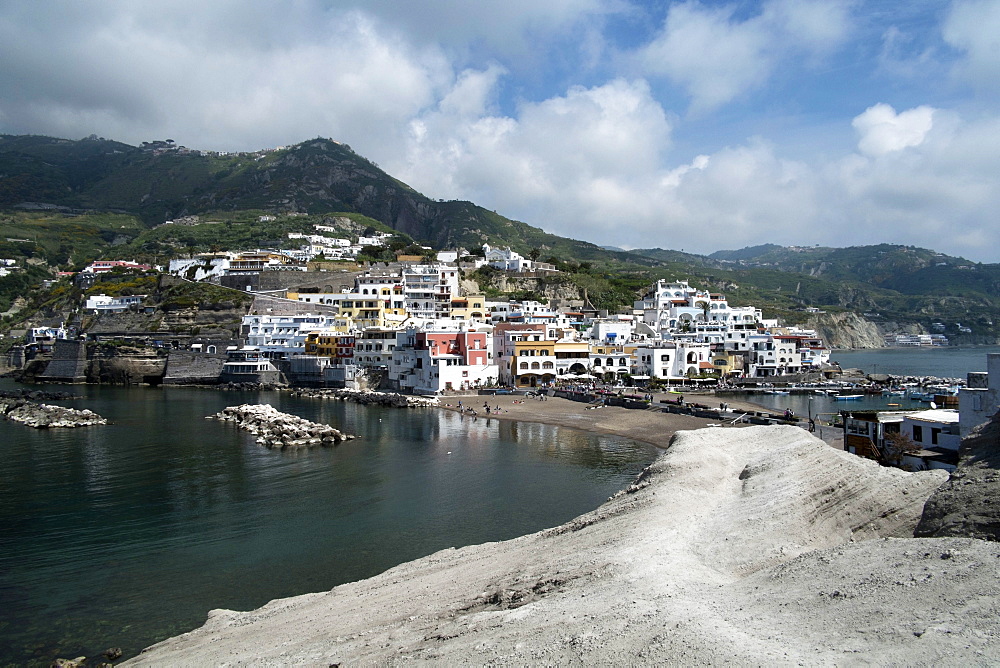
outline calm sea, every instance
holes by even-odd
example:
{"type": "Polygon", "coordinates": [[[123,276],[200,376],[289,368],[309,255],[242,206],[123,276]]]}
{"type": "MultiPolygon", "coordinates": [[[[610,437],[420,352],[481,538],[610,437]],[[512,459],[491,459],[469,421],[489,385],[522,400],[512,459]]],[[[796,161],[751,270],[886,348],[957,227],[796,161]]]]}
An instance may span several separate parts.
{"type": "Polygon", "coordinates": [[[955,378],[964,380],[968,372],[979,371],[986,371],[987,353],[1000,353],[1000,346],[980,346],[978,347],[923,347],[835,351],[831,356],[831,360],[839,362],[842,368],[860,368],[869,373],[896,375],[933,376],[943,378],[955,378]]]}
{"type": "Polygon", "coordinates": [[[210,608],[251,609],[275,598],[328,589],[444,548],[506,539],[556,525],[594,508],[627,483],[657,454],[652,447],[622,439],[536,424],[465,418],[433,410],[396,410],[290,397],[279,393],[236,393],[184,388],[78,387],[59,387],[85,396],[62,404],[89,408],[111,419],[112,425],[70,430],[36,430],[0,420],[0,664],[47,664],[55,657],[95,656],[110,646],[121,646],[129,656],[150,644],[202,624],[210,608]],[[336,448],[286,453],[266,450],[229,425],[203,418],[228,405],[265,402],[308,419],[331,424],[359,437],[336,448]]]}
{"type": "MultiPolygon", "coordinates": [[[[868,373],[887,374],[897,376],[931,376],[942,378],[965,379],[968,372],[986,371],[987,353],[1000,353],[1000,347],[984,346],[980,347],[939,347],[836,351],[832,354],[831,359],[840,363],[842,369],[859,368],[868,373]]],[[[825,397],[802,395],[776,395],[754,394],[749,398],[755,403],[778,410],[791,409],[796,415],[830,417],[842,410],[926,409],[930,404],[905,397],[891,396],[865,396],[862,400],[836,401],[825,397]]]]}

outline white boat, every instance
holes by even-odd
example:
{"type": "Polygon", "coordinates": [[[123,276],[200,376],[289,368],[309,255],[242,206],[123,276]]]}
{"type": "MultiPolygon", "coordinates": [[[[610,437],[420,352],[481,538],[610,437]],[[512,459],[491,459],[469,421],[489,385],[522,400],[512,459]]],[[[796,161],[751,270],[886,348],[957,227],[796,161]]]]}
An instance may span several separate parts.
{"type": "Polygon", "coordinates": [[[834,400],[860,400],[864,395],[859,394],[855,395],[833,395],[832,398],[834,400]]]}

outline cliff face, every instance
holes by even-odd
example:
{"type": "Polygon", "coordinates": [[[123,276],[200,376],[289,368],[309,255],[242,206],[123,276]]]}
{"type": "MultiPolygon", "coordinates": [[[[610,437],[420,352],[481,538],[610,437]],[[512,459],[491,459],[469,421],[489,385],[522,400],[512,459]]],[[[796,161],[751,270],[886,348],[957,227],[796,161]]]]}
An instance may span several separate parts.
{"type": "Polygon", "coordinates": [[[153,313],[129,313],[103,314],[94,319],[85,330],[91,334],[149,336],[194,335],[216,339],[231,339],[238,338],[241,319],[247,310],[243,307],[223,308],[210,308],[192,306],[165,310],[158,310],[153,313]]]}
{"type": "Polygon", "coordinates": [[[847,313],[833,313],[817,314],[811,317],[804,325],[808,328],[814,329],[831,348],[843,349],[860,348],[877,348],[885,346],[882,334],[877,325],[853,313],[847,313]]]}
{"type": "Polygon", "coordinates": [[[482,286],[508,293],[534,293],[545,299],[578,300],[582,298],[579,289],[568,278],[561,276],[528,277],[512,276],[504,272],[497,272],[482,286]]]}
{"type": "Polygon", "coordinates": [[[853,312],[833,313],[815,314],[806,321],[805,327],[815,329],[830,347],[838,349],[880,348],[885,346],[884,335],[896,333],[915,334],[926,333],[921,325],[913,323],[882,322],[875,323],[853,312]]]}

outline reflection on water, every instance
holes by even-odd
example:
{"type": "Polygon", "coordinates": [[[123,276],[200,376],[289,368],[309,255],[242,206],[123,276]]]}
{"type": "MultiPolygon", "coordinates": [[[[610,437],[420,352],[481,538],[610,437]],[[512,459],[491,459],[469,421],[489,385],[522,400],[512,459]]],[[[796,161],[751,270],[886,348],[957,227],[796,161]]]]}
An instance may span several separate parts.
{"type": "Polygon", "coordinates": [[[269,393],[237,393],[189,389],[79,387],[87,399],[57,403],[90,408],[111,419],[112,425],[49,432],[0,421],[0,528],[0,663],[50,662],[54,656],[94,656],[110,645],[122,646],[130,654],[155,641],[201,625],[209,608],[251,609],[274,598],[330,588],[446,547],[505,539],[558,524],[595,507],[627,483],[656,455],[649,445],[532,423],[463,418],[448,411],[383,409],[269,393]],[[360,436],[336,448],[285,453],[266,450],[232,425],[204,418],[230,404],[268,402],[280,409],[360,436]]]}

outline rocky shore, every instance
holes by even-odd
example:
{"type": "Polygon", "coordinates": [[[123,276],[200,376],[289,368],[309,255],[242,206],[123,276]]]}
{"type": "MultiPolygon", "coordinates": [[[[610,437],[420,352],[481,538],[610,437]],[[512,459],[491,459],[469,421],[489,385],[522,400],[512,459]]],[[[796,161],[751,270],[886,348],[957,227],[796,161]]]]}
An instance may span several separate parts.
{"type": "Polygon", "coordinates": [[[345,440],[354,439],[353,435],[345,434],[331,426],[312,422],[296,416],[278,411],[270,405],[245,404],[238,406],[231,406],[207,418],[231,422],[238,427],[256,435],[257,443],[270,449],[290,449],[337,445],[345,440]]]}
{"type": "Polygon", "coordinates": [[[503,418],[532,419],[561,408],[561,424],[647,440],[667,449],[631,486],[597,509],[556,528],[512,540],[443,551],[401,565],[375,577],[323,592],[278,600],[251,612],[212,610],[204,627],[149,648],[129,665],[308,664],[394,664],[422,660],[443,664],[844,664],[987,664],[993,662],[1000,625],[995,603],[1000,595],[1000,543],[964,537],[912,538],[925,502],[948,476],[940,471],[908,473],[837,451],[795,426],[699,429],[672,434],[677,425],[697,424],[696,418],[611,407],[595,411],[555,401],[501,405],[503,418]]]}
{"type": "Polygon", "coordinates": [[[0,413],[5,419],[38,429],[55,428],[72,428],[107,424],[107,419],[88,409],[74,409],[53,405],[38,403],[23,398],[0,398],[0,413]]]}
{"type": "Polygon", "coordinates": [[[298,388],[291,391],[292,396],[308,397],[349,401],[366,405],[374,405],[401,408],[435,407],[439,405],[438,399],[433,397],[425,397],[367,390],[298,388]]]}

